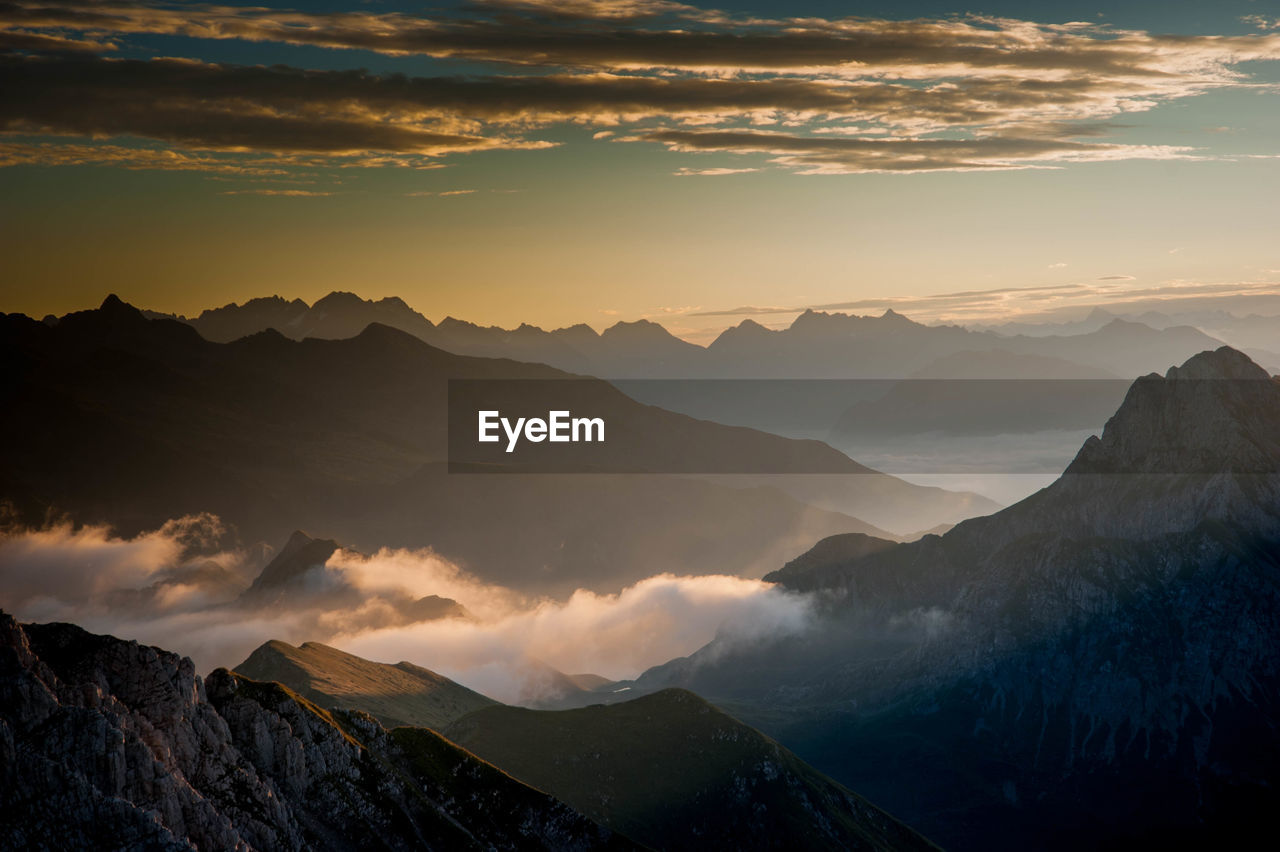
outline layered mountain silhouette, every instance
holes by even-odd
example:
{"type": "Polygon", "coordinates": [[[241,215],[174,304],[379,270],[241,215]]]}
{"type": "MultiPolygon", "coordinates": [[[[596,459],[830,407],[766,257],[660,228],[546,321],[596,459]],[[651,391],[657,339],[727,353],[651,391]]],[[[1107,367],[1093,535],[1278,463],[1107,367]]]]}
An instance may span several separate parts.
{"type": "MultiPolygon", "coordinates": [[[[1280,334],[1280,315],[1252,313],[1241,315],[1217,308],[1190,310],[1142,310],[1114,311],[1096,307],[1080,319],[1064,321],[1017,321],[987,326],[986,330],[1008,335],[1046,336],[1051,335],[1076,335],[1094,332],[1116,319],[1142,324],[1158,330],[1184,325],[1193,327],[1244,352],[1268,369],[1280,370],[1280,355],[1277,351],[1280,334]]],[[[1263,296],[1259,301],[1266,300],[1273,311],[1279,307],[1273,296],[1263,296]]]]}
{"type": "Polygon", "coordinates": [[[0,844],[7,849],[43,848],[198,849],[557,849],[633,848],[631,843],[542,792],[530,788],[426,728],[386,730],[366,713],[325,710],[277,683],[261,683],[219,668],[205,680],[195,675],[190,660],[159,649],[89,633],[69,624],[22,625],[0,612],[0,844]]]}
{"type": "MultiPolygon", "coordinates": [[[[666,476],[563,476],[449,475],[446,462],[446,402],[449,379],[563,379],[567,375],[545,366],[453,355],[385,325],[369,325],[354,339],[294,341],[270,330],[226,344],[208,342],[183,322],[152,320],[112,296],[99,308],[45,323],[10,314],[0,324],[7,406],[0,459],[7,473],[0,488],[22,517],[37,524],[51,511],[70,513],[78,522],[105,522],[130,535],[186,513],[213,512],[235,525],[245,540],[279,541],[297,528],[321,529],[355,548],[429,546],[487,579],[540,592],[561,593],[582,586],[608,590],[652,574],[654,566],[760,574],[824,535],[853,530],[884,535],[878,527],[850,516],[814,508],[773,489],[730,489],[713,483],[666,476]]],[[[914,486],[871,472],[825,445],[726,427],[641,406],[603,382],[573,382],[606,417],[650,425],[632,444],[631,466],[661,470],[701,446],[725,464],[764,464],[855,473],[849,505],[909,529],[958,520],[975,511],[973,497],[914,486]]]]}
{"type": "MultiPolygon", "coordinates": [[[[772,330],[750,319],[726,330],[707,347],[684,342],[653,321],[619,322],[599,334],[585,324],[547,331],[526,323],[515,329],[480,326],[450,317],[436,325],[395,297],[374,301],[337,291],[311,305],[270,296],[209,310],[192,319],[181,318],[210,340],[227,342],[272,328],[291,339],[352,337],[374,322],[409,332],[432,345],[460,354],[530,361],[606,378],[901,378],[928,367],[932,362],[967,352],[999,352],[1068,362],[1080,378],[1098,370],[1129,379],[1222,343],[1189,325],[1166,323],[1157,328],[1111,316],[1084,329],[1066,328],[1064,334],[1003,334],[951,326],[924,326],[890,309],[878,317],[805,310],[786,329],[772,330]]],[[[964,374],[965,378],[992,378],[987,365],[974,362],[964,374]]]]}
{"type": "Polygon", "coordinates": [[[859,790],[949,848],[969,849],[1241,843],[1270,823],[1280,779],[1280,403],[1280,384],[1241,353],[1224,347],[1134,382],[1115,414],[1054,484],[1008,509],[905,545],[850,538],[828,540],[767,578],[787,589],[815,594],[825,613],[806,634],[747,647],[721,639],[696,654],[653,669],[632,685],[636,692],[678,686],[694,690],[772,735],[823,771],[859,790]]]}

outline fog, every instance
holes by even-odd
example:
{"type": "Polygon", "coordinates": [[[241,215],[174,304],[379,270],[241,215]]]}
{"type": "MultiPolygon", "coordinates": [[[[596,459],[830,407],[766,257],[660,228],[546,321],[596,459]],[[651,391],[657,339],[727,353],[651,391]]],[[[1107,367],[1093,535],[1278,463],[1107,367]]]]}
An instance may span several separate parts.
{"type": "Polygon", "coordinates": [[[227,532],[216,516],[202,515],[172,520],[159,529],[124,539],[105,527],[57,524],[41,529],[9,529],[0,534],[0,607],[24,621],[70,621],[88,630],[151,644],[192,657],[201,672],[237,664],[269,638],[292,643],[319,641],[370,659],[388,662],[406,660],[438,672],[503,701],[533,704],[566,685],[560,673],[594,673],[612,679],[633,678],[649,667],[693,652],[718,636],[726,643],[804,630],[812,615],[811,600],[756,580],[721,575],[681,576],[662,571],[610,595],[580,589],[565,599],[532,598],[505,587],[483,582],[429,550],[382,549],[370,555],[339,549],[322,565],[311,566],[271,607],[253,606],[240,598],[271,555],[262,549],[227,546],[227,532]],[[432,595],[456,601],[466,610],[448,617],[406,622],[402,602],[432,595]]]}

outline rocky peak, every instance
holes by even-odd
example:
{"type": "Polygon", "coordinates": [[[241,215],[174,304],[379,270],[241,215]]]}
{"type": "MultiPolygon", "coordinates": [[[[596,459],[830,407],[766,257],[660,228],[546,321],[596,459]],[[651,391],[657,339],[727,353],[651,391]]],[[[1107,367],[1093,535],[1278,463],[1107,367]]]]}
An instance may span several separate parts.
{"type": "Polygon", "coordinates": [[[315,539],[298,529],[292,534],[284,547],[267,565],[244,594],[243,599],[247,602],[267,603],[274,600],[283,591],[299,582],[308,571],[323,566],[340,547],[335,540],[315,539]]]}
{"type": "Polygon", "coordinates": [[[1164,377],[1152,373],[1135,381],[1115,415],[1107,423],[1101,437],[1090,437],[1068,469],[1067,474],[1114,473],[1212,474],[1225,472],[1267,474],[1280,473],[1280,385],[1245,355],[1227,346],[1214,351],[1197,354],[1178,367],[1170,368],[1164,377]]]}
{"type": "Polygon", "coordinates": [[[79,848],[276,850],[556,848],[586,849],[629,845],[561,803],[510,778],[428,730],[405,728],[389,734],[368,714],[326,711],[275,683],[260,683],[219,669],[204,683],[191,672],[190,660],[162,650],[86,632],[69,624],[22,625],[0,612],[0,832],[0,848],[79,848]]]}

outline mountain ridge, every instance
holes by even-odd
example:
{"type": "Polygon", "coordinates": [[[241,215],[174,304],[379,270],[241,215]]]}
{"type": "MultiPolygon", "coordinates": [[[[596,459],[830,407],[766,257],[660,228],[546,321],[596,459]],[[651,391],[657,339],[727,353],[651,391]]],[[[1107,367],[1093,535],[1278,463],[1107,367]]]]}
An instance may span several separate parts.
{"type": "Polygon", "coordinates": [[[694,690],[772,735],[823,771],[861,791],[950,848],[1071,848],[1079,844],[1194,843],[1229,837],[1241,842],[1264,821],[1280,766],[1266,757],[1280,751],[1280,542],[1280,386],[1238,351],[1222,348],[1193,356],[1177,369],[1138,379],[1104,430],[1053,485],[991,516],[966,520],[941,536],[848,551],[823,543],[767,579],[816,598],[820,616],[812,629],[795,637],[747,648],[718,640],[690,656],[651,669],[631,684],[638,693],[677,685],[694,690]],[[915,788],[876,771],[884,760],[922,774],[943,761],[946,767],[915,788]],[[1184,452],[1189,465],[1169,467],[1184,452]]]}
{"type": "Polygon", "coordinates": [[[6,806],[0,814],[0,841],[6,847],[196,849],[344,849],[631,848],[631,844],[553,799],[518,782],[432,732],[419,729],[384,730],[368,714],[325,711],[276,684],[259,683],[220,669],[201,680],[189,660],[156,648],[89,633],[69,624],[20,625],[5,612],[0,614],[0,789],[6,806]]]}

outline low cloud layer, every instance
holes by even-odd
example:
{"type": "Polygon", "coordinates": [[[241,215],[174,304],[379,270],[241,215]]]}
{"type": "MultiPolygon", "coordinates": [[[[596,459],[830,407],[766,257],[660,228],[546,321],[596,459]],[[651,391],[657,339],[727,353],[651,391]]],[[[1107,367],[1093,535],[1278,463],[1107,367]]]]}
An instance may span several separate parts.
{"type": "Polygon", "coordinates": [[[321,641],[365,657],[390,662],[410,660],[508,702],[535,701],[558,687],[559,672],[599,674],[614,679],[634,677],[650,666],[692,653],[718,635],[733,642],[803,630],[811,615],[810,601],[758,581],[726,576],[653,576],[612,595],[580,590],[566,600],[531,599],[510,589],[482,582],[430,551],[382,550],[370,556],[339,550],[323,564],[310,567],[268,607],[242,596],[271,554],[225,547],[226,534],[216,517],[205,515],[172,521],[160,529],[126,540],[104,528],[57,525],[39,530],[9,530],[0,540],[0,607],[24,621],[71,621],[89,629],[164,647],[191,656],[200,670],[236,665],[264,640],[321,641]],[[404,618],[404,603],[431,596],[457,601],[465,611],[416,621],[404,618]]]}
{"type": "Polygon", "coordinates": [[[949,292],[930,296],[867,298],[844,302],[795,306],[745,305],[722,309],[690,311],[685,316],[700,318],[736,318],[759,317],[771,327],[788,326],[795,316],[807,309],[868,314],[891,309],[924,323],[943,322],[976,325],[988,325],[1008,322],[1050,323],[1079,320],[1097,307],[1121,315],[1141,315],[1151,311],[1175,317],[1196,313],[1280,316],[1280,281],[1273,277],[1254,281],[1209,282],[1172,280],[1147,285],[1130,275],[1110,275],[1066,284],[949,292]]]}
{"type": "MultiPolygon", "coordinates": [[[[809,174],[1063,167],[1081,161],[1210,157],[1186,145],[1122,143],[1095,138],[1115,133],[1108,120],[1220,89],[1258,87],[1248,63],[1280,59],[1280,34],[1261,25],[1248,35],[1163,35],[1086,23],[1049,23],[981,16],[896,21],[870,18],[757,18],[663,0],[487,0],[432,17],[372,12],[310,13],[271,8],[159,3],[70,3],[63,0],[11,0],[0,4],[0,128],[11,134],[152,140],[181,150],[281,157],[320,156],[359,165],[430,163],[435,158],[481,150],[546,147],[564,142],[553,129],[562,123],[624,129],[610,143],[660,143],[678,152],[751,155],[757,163],[720,162],[680,169],[679,175],[718,175],[767,163],[809,174]],[[141,35],[324,48],[414,58],[413,70],[460,60],[491,68],[480,74],[417,76],[212,63],[195,56],[113,59],[141,35]]],[[[46,142],[23,138],[0,164],[67,161],[46,142]]],[[[127,168],[185,168],[184,162],[121,157],[127,168]]]]}

